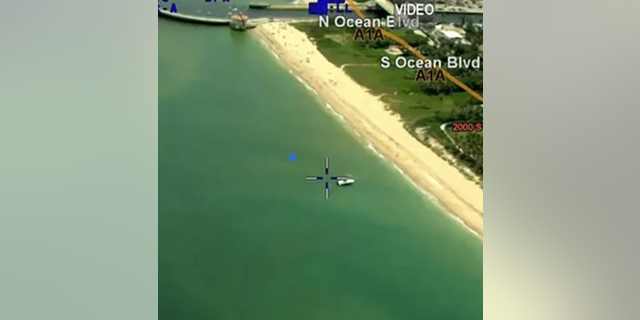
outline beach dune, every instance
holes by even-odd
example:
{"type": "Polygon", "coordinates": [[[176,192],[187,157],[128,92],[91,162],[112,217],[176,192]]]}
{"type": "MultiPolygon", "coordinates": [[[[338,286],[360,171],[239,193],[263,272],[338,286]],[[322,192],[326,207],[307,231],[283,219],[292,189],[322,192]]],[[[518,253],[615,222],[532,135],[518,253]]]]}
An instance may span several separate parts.
{"type": "Polygon", "coordinates": [[[345,119],[345,123],[353,129],[385,157],[390,160],[407,176],[421,188],[426,190],[437,199],[438,204],[461,221],[471,230],[483,238],[483,190],[473,182],[469,180],[455,168],[407,132],[400,118],[386,110],[385,104],[349,77],[339,66],[335,66],[322,55],[304,33],[285,23],[269,23],[258,26],[255,30],[272,52],[305,83],[345,119]]]}

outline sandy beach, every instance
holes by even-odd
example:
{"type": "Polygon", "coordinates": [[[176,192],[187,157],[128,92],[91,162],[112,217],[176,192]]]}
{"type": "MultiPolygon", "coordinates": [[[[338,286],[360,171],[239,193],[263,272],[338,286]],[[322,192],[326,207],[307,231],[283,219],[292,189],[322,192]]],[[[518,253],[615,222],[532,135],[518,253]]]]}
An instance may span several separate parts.
{"type": "Polygon", "coordinates": [[[448,163],[406,131],[399,117],[386,110],[384,103],[350,78],[340,67],[334,65],[324,58],[305,34],[285,23],[269,23],[258,26],[255,30],[272,52],[313,92],[319,95],[329,108],[345,120],[345,124],[352,128],[358,136],[381,156],[393,162],[396,168],[411,180],[419,188],[427,191],[445,211],[451,214],[482,238],[483,234],[483,190],[473,182],[469,180],[454,167],[448,163]]]}

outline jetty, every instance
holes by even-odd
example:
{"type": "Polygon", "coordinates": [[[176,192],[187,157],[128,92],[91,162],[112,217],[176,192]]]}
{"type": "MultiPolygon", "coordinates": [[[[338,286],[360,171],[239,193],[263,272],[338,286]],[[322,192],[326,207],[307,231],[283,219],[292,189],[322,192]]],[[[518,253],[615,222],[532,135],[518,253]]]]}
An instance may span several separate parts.
{"type": "Polygon", "coordinates": [[[252,19],[245,16],[242,19],[242,27],[238,27],[237,21],[239,21],[232,16],[227,18],[217,17],[204,17],[195,15],[178,13],[172,13],[165,11],[159,11],[158,15],[169,19],[193,23],[210,25],[221,26],[229,26],[235,29],[249,29],[254,28],[260,24],[272,22],[286,22],[309,21],[315,21],[315,19],[309,18],[269,18],[265,17],[261,18],[254,18],[252,19]]]}
{"type": "Polygon", "coordinates": [[[158,12],[158,16],[163,16],[167,18],[188,22],[204,24],[215,25],[229,25],[232,19],[228,18],[207,17],[178,13],[172,13],[162,10],[158,12]]]}

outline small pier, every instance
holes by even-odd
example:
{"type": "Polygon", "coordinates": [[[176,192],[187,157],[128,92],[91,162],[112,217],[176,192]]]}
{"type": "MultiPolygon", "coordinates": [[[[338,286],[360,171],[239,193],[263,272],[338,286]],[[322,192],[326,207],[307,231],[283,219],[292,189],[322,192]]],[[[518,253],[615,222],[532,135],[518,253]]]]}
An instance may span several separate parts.
{"type": "Polygon", "coordinates": [[[315,21],[309,17],[305,18],[267,18],[267,17],[251,19],[245,19],[241,27],[230,18],[202,17],[194,15],[167,12],[163,11],[159,11],[158,15],[170,19],[199,24],[222,26],[226,25],[238,30],[249,29],[254,28],[260,24],[272,22],[287,22],[310,21],[315,21]]]}
{"type": "Polygon", "coordinates": [[[229,25],[231,20],[230,18],[205,17],[202,17],[193,15],[178,13],[172,13],[163,10],[158,12],[158,15],[161,16],[172,19],[177,20],[188,22],[203,24],[216,25],[229,25]]]}

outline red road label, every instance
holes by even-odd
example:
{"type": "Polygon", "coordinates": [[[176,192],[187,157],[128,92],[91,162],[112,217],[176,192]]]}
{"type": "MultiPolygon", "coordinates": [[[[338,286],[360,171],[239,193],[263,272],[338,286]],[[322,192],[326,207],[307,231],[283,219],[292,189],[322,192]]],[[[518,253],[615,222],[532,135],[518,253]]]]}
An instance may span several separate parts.
{"type": "Polygon", "coordinates": [[[453,123],[452,126],[452,131],[455,132],[482,132],[483,130],[483,123],[462,122],[464,123],[453,123]]]}

